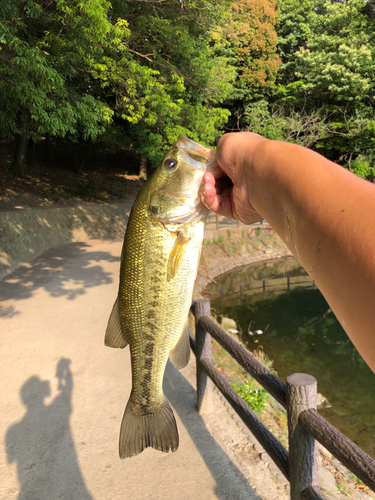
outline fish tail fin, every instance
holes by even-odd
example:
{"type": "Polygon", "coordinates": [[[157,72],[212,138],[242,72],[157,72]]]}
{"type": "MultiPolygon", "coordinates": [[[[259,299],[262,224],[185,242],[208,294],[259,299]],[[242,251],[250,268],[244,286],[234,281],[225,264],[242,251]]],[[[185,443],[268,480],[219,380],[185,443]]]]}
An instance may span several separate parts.
{"type": "Polygon", "coordinates": [[[126,407],[121,426],[119,444],[119,453],[121,459],[139,454],[146,448],[150,447],[163,452],[176,451],[179,444],[179,439],[175,417],[168,401],[165,398],[163,404],[157,409],[153,408],[153,413],[149,413],[145,415],[138,415],[132,411],[130,399],[126,407]]]}

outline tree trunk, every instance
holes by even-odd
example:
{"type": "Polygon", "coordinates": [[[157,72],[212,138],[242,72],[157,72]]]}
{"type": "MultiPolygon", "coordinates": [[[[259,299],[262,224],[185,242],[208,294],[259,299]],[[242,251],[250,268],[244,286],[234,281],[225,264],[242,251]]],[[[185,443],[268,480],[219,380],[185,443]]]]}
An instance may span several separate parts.
{"type": "Polygon", "coordinates": [[[15,154],[10,170],[11,174],[16,177],[24,177],[24,165],[26,157],[27,146],[28,142],[27,132],[22,132],[18,137],[17,141],[15,154]]]}
{"type": "Polygon", "coordinates": [[[84,163],[85,162],[86,152],[87,152],[85,148],[84,147],[76,146],[76,157],[75,155],[77,169],[77,173],[82,176],[84,163]],[[80,148],[82,151],[82,157],[80,161],[79,156],[80,148]]]}
{"type": "Polygon", "coordinates": [[[147,179],[147,168],[146,170],[147,161],[146,157],[142,154],[141,156],[140,154],[140,163],[139,180],[141,180],[146,181],[147,179]]]}
{"type": "Polygon", "coordinates": [[[49,163],[51,158],[51,153],[50,136],[48,132],[45,136],[44,144],[43,161],[45,163],[49,163]]]}
{"type": "Polygon", "coordinates": [[[36,156],[36,144],[35,140],[32,140],[32,152],[30,161],[28,161],[28,165],[31,166],[33,166],[35,162],[36,156]]]}

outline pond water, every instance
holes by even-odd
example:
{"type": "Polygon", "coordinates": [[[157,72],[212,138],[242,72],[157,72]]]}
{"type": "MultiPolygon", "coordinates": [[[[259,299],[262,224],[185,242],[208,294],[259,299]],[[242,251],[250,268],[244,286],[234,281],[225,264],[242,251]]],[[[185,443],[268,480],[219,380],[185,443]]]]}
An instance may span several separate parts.
{"type": "Polygon", "coordinates": [[[273,362],[273,366],[283,381],[292,373],[301,372],[312,374],[318,380],[318,392],[328,399],[331,407],[322,409],[318,412],[375,459],[375,375],[366,365],[333,314],[324,298],[305,271],[294,258],[286,258],[245,267],[217,278],[207,288],[206,295],[211,301],[211,306],[216,314],[226,316],[235,320],[242,340],[250,351],[261,348],[273,362]],[[263,334],[257,334],[255,330],[262,330],[263,334]]]}

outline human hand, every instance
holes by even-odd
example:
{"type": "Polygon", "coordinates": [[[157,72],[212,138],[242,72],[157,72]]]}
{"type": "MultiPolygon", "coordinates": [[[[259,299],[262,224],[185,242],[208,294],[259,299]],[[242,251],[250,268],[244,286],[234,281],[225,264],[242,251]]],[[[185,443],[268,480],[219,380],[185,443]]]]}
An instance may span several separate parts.
{"type": "Polygon", "coordinates": [[[61,358],[57,366],[56,372],[56,376],[58,379],[58,389],[61,390],[68,386],[70,383],[71,385],[72,375],[70,369],[71,360],[66,358],[61,358]]]}
{"type": "Polygon", "coordinates": [[[204,176],[203,183],[203,191],[204,195],[203,200],[206,206],[214,212],[224,216],[239,220],[245,224],[249,224],[263,220],[263,217],[255,210],[250,201],[252,184],[252,170],[253,166],[256,161],[256,150],[259,145],[268,140],[259,135],[248,132],[237,132],[223,135],[218,142],[216,154],[216,160],[225,175],[216,179],[211,172],[207,172],[204,176]]]}

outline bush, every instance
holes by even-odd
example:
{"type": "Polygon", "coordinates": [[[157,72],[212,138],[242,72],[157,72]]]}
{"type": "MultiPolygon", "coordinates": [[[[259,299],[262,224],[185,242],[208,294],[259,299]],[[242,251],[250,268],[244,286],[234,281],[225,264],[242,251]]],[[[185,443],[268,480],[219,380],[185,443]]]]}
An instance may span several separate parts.
{"type": "Polygon", "coordinates": [[[353,173],[362,178],[365,179],[369,177],[373,177],[375,174],[375,169],[371,166],[369,162],[363,159],[363,158],[360,154],[356,159],[351,162],[350,169],[353,173]]]}
{"type": "Polygon", "coordinates": [[[267,391],[260,386],[255,380],[251,379],[241,384],[234,382],[231,383],[232,386],[236,391],[246,402],[254,412],[259,414],[266,407],[266,403],[269,399],[269,395],[267,391]]]}

